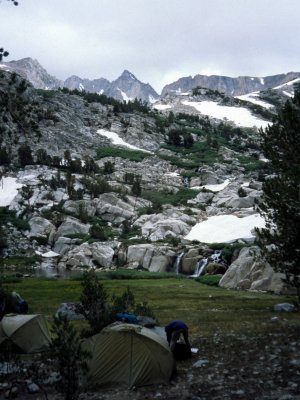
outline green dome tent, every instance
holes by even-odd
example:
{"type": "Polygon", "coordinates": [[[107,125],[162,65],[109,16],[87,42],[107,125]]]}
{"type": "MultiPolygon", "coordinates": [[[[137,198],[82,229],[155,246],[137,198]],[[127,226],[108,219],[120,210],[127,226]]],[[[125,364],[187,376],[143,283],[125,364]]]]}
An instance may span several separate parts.
{"type": "Polygon", "coordinates": [[[19,347],[20,350],[26,353],[31,353],[43,351],[50,345],[51,338],[45,318],[41,315],[20,315],[10,314],[4,316],[0,323],[0,345],[9,339],[14,344],[19,347]]]}
{"type": "Polygon", "coordinates": [[[149,385],[154,384],[169,383],[170,379],[175,368],[175,361],[166,340],[150,329],[138,325],[130,324],[113,324],[103,329],[99,334],[90,337],[83,342],[83,348],[91,353],[93,357],[88,361],[89,370],[85,383],[89,386],[99,386],[109,384],[125,384],[129,387],[149,385]]]}

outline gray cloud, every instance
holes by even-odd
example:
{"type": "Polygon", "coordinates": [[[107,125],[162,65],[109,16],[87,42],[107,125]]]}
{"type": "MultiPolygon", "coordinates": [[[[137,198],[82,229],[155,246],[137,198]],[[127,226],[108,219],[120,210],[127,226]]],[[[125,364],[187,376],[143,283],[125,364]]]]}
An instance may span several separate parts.
{"type": "Polygon", "coordinates": [[[119,76],[123,69],[128,69],[144,82],[148,82],[159,92],[164,84],[169,83],[182,76],[194,75],[198,73],[209,74],[219,74],[231,76],[246,75],[261,76],[300,70],[300,32],[299,28],[300,2],[296,0],[124,0],[19,0],[19,6],[15,7],[8,1],[0,0],[1,24],[0,29],[1,45],[10,51],[9,60],[31,56],[37,59],[51,74],[63,79],[73,74],[83,77],[94,78],[103,77],[112,80],[119,76]]]}

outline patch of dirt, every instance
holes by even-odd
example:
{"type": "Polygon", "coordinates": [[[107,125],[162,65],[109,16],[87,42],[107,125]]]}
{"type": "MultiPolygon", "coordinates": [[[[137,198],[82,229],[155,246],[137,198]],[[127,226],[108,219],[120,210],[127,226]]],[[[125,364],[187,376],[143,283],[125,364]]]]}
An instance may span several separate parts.
{"type": "MultiPolygon", "coordinates": [[[[202,400],[300,400],[300,331],[299,326],[290,327],[282,325],[272,332],[261,334],[254,336],[231,334],[224,335],[217,333],[208,338],[191,338],[192,347],[198,348],[198,353],[188,360],[177,362],[177,373],[169,385],[153,387],[143,387],[132,390],[123,387],[103,388],[96,392],[80,393],[79,400],[133,400],[162,399],[175,400],[179,399],[202,400]]],[[[41,394],[31,395],[24,393],[19,393],[18,398],[23,399],[41,400],[46,398],[41,394]]],[[[52,388],[48,388],[48,400],[61,400],[62,396],[54,393],[52,388]]]]}

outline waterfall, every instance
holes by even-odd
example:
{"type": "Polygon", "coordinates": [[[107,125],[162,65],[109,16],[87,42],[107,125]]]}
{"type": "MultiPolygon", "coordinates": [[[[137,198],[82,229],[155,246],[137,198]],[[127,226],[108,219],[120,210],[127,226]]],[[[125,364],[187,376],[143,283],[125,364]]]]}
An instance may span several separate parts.
{"type": "Polygon", "coordinates": [[[214,263],[218,263],[220,262],[221,252],[220,250],[216,250],[215,249],[214,254],[213,253],[210,257],[214,263]]]}
{"type": "Polygon", "coordinates": [[[195,271],[193,275],[190,276],[192,277],[198,277],[202,275],[203,274],[207,264],[208,264],[208,258],[204,258],[200,260],[199,260],[196,267],[195,271]]]}
{"type": "Polygon", "coordinates": [[[175,273],[178,274],[179,274],[180,271],[181,261],[184,254],[184,252],[183,252],[179,254],[178,254],[175,261],[174,266],[173,268],[175,273]]]}

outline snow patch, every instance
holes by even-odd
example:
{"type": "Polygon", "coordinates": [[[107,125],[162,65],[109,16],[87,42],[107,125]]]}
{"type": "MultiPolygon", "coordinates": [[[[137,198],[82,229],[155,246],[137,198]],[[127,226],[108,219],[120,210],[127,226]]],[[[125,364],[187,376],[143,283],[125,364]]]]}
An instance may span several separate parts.
{"type": "Polygon", "coordinates": [[[157,99],[156,99],[151,95],[148,96],[149,101],[151,104],[155,103],[157,99]]]}
{"type": "Polygon", "coordinates": [[[127,102],[132,101],[133,99],[127,96],[127,94],[120,89],[118,87],[118,89],[121,93],[123,100],[127,102]]]}
{"type": "Polygon", "coordinates": [[[200,190],[205,188],[206,189],[214,192],[218,192],[222,190],[227,187],[231,180],[227,179],[223,182],[224,183],[218,184],[205,185],[196,187],[191,187],[191,189],[195,189],[200,190]]]}
{"type": "Polygon", "coordinates": [[[293,97],[294,95],[294,93],[290,93],[285,91],[283,91],[284,94],[289,97],[293,97]]]}
{"type": "Polygon", "coordinates": [[[96,131],[99,134],[106,137],[111,140],[113,144],[123,146],[131,149],[136,150],[142,151],[151,154],[153,154],[153,152],[131,145],[125,142],[117,133],[105,130],[106,129],[100,129],[96,131]]]}
{"type": "Polygon", "coordinates": [[[260,82],[263,86],[264,84],[264,78],[258,78],[260,79],[260,82]]]}
{"type": "Polygon", "coordinates": [[[165,173],[165,176],[177,177],[181,175],[177,172],[167,172],[169,173],[165,173]]]}
{"type": "Polygon", "coordinates": [[[3,207],[9,206],[15,197],[18,193],[18,189],[20,189],[23,185],[19,183],[17,183],[17,179],[16,178],[8,177],[4,177],[0,182],[0,206],[3,207]]]}
{"type": "Polygon", "coordinates": [[[79,91],[84,91],[84,89],[85,89],[83,84],[81,82],[79,85],[79,91]]]}
{"type": "Polygon", "coordinates": [[[258,214],[255,214],[242,218],[232,215],[225,215],[213,216],[202,222],[195,225],[185,239],[190,240],[196,240],[203,243],[225,243],[234,241],[240,239],[248,240],[253,239],[256,235],[252,234],[254,227],[263,228],[265,225],[265,220],[258,214]]]}
{"type": "Polygon", "coordinates": [[[202,114],[210,116],[219,119],[226,119],[233,122],[237,125],[248,127],[253,127],[253,126],[265,128],[271,123],[260,119],[251,114],[251,112],[246,108],[240,107],[236,107],[222,106],[215,102],[211,101],[194,102],[188,101],[182,101],[182,104],[193,107],[202,114]]]}
{"type": "Polygon", "coordinates": [[[297,78],[288,82],[275,87],[272,89],[280,89],[286,86],[290,86],[299,81],[300,81],[300,78],[297,78]]]}
{"type": "Polygon", "coordinates": [[[237,98],[241,100],[250,102],[254,104],[256,104],[268,109],[269,109],[275,106],[259,99],[254,98],[259,96],[259,92],[253,92],[244,95],[238,96],[234,96],[237,98]]]}
{"type": "Polygon", "coordinates": [[[160,110],[165,110],[173,107],[170,105],[161,104],[157,104],[153,106],[155,109],[160,110]]]}

